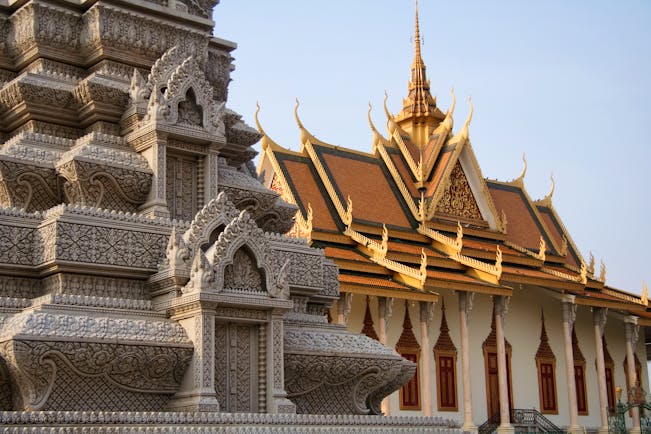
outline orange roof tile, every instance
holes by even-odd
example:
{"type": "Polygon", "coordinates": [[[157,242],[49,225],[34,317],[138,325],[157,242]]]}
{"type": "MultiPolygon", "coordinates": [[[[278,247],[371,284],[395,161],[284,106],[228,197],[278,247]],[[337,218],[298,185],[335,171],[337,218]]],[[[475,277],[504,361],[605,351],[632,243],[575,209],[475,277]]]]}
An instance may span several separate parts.
{"type": "Polygon", "coordinates": [[[371,262],[370,260],[363,256],[358,252],[354,250],[350,249],[334,247],[329,246],[325,247],[324,251],[327,257],[339,259],[351,260],[352,261],[371,262]]]}
{"type": "Polygon", "coordinates": [[[325,196],[322,192],[316,179],[317,175],[312,169],[307,159],[296,157],[281,153],[276,153],[276,157],[295,198],[297,201],[303,215],[307,214],[308,203],[313,209],[313,227],[331,230],[336,230],[338,229],[330,209],[325,200],[325,196]]]}
{"type": "Polygon", "coordinates": [[[344,283],[368,286],[383,288],[408,290],[411,291],[411,289],[406,286],[392,280],[365,276],[340,273],[339,277],[340,283],[344,283]]]}
{"type": "Polygon", "coordinates": [[[452,272],[427,269],[427,277],[432,279],[452,281],[470,283],[481,285],[495,286],[481,281],[465,274],[461,272],[452,272]]]}
{"type": "MultiPolygon", "coordinates": [[[[560,247],[563,243],[563,239],[562,241],[563,233],[562,227],[558,222],[550,208],[542,206],[537,206],[537,208],[555,242],[560,247]]],[[[581,267],[579,257],[570,243],[567,244],[568,251],[567,260],[570,265],[577,267],[581,267]]],[[[568,234],[565,235],[569,242],[568,234]]]]}
{"type": "Polygon", "coordinates": [[[552,247],[550,241],[541,224],[538,220],[532,206],[525,195],[519,187],[487,181],[487,185],[496,208],[500,214],[502,210],[506,214],[508,222],[507,229],[507,240],[512,242],[520,246],[528,248],[534,251],[538,251],[541,234],[546,239],[548,246],[552,247]]]}
{"type": "Polygon", "coordinates": [[[436,149],[436,145],[440,138],[441,133],[436,133],[438,134],[432,134],[429,139],[427,143],[423,148],[423,161],[426,162],[431,158],[434,151],[436,149]]]}
{"type": "Polygon", "coordinates": [[[444,255],[431,249],[429,246],[425,246],[413,244],[396,242],[388,241],[388,252],[395,252],[412,254],[420,256],[423,248],[427,256],[432,257],[441,258],[445,257],[444,255]]]}
{"type": "Polygon", "coordinates": [[[567,281],[565,279],[537,270],[526,268],[507,266],[502,265],[503,273],[508,274],[520,275],[530,277],[545,279],[556,281],[567,281]]]}
{"type": "Polygon", "coordinates": [[[410,169],[407,166],[400,153],[390,152],[387,150],[392,161],[396,169],[399,173],[409,192],[413,197],[419,197],[419,194],[414,183],[414,179],[412,177],[410,169]]]}
{"type": "Polygon", "coordinates": [[[332,182],[339,194],[342,203],[346,203],[349,194],[353,204],[353,218],[402,227],[410,228],[411,224],[406,216],[398,190],[389,174],[384,172],[379,159],[318,146],[314,146],[332,182]]]}
{"type": "MultiPolygon", "coordinates": [[[[467,248],[486,251],[492,253],[496,253],[496,247],[498,244],[493,241],[487,241],[468,238],[463,238],[463,246],[467,248]]],[[[524,254],[513,249],[503,244],[499,244],[501,253],[516,256],[524,256],[524,254]]]]}
{"type": "Polygon", "coordinates": [[[447,145],[442,149],[438,158],[435,164],[430,183],[425,194],[429,197],[433,195],[441,181],[442,176],[449,162],[455,147],[447,145]]]}
{"type": "Polygon", "coordinates": [[[414,144],[409,135],[402,130],[400,136],[407,150],[415,162],[418,162],[420,158],[420,151],[415,143],[414,144]]]}

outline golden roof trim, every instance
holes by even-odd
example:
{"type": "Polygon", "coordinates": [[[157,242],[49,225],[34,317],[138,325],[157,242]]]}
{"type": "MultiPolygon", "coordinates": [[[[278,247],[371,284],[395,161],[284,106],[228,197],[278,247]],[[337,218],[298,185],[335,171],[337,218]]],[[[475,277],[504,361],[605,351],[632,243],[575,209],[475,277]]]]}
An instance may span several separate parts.
{"type": "Polygon", "coordinates": [[[383,144],[379,144],[376,149],[378,150],[382,159],[397,185],[402,195],[405,202],[412,213],[413,217],[417,220],[419,220],[419,212],[413,199],[402,177],[394,165],[383,144]]]}
{"type": "Polygon", "coordinates": [[[418,233],[424,235],[432,240],[437,242],[442,245],[442,250],[449,254],[451,256],[462,251],[463,243],[463,229],[460,222],[456,222],[458,226],[456,239],[453,239],[445,235],[440,232],[425,226],[421,223],[417,229],[418,233]]]}
{"type": "Polygon", "coordinates": [[[586,264],[582,260],[581,265],[580,273],[576,276],[556,270],[545,267],[544,266],[540,268],[540,271],[554,276],[563,279],[583,284],[583,285],[587,284],[587,268],[586,264]]]}
{"type": "Polygon", "coordinates": [[[646,284],[643,287],[643,293],[641,297],[636,296],[615,291],[606,287],[605,287],[600,291],[605,294],[631,303],[643,306],[648,306],[648,294],[647,292],[646,300],[644,299],[646,284]]]}
{"type": "MultiPolygon", "coordinates": [[[[305,152],[306,151],[312,162],[338,214],[343,223],[347,225],[349,220],[352,222],[352,203],[349,196],[348,199],[348,208],[344,209],[344,207],[336,192],[334,187],[314,149],[311,140],[307,140],[303,143],[305,152]]],[[[295,109],[295,113],[297,114],[298,103],[295,109]]],[[[297,116],[297,121],[300,122],[300,121],[297,116]]]]}
{"type": "Polygon", "coordinates": [[[422,248],[421,255],[421,263],[419,269],[412,268],[401,263],[383,257],[375,256],[371,256],[370,259],[374,262],[392,271],[397,272],[403,283],[419,289],[424,289],[424,285],[427,278],[427,256],[422,248]]]}
{"type": "Polygon", "coordinates": [[[374,240],[353,229],[349,223],[343,233],[355,241],[364,248],[371,257],[385,258],[388,250],[388,231],[385,224],[383,224],[382,240],[379,244],[376,240],[374,240]]]}
{"type": "Polygon", "coordinates": [[[526,248],[519,245],[508,240],[504,241],[504,245],[538,260],[544,263],[546,259],[546,243],[541,235],[539,244],[539,248],[538,252],[534,252],[526,248]]]}
{"type": "Polygon", "coordinates": [[[348,283],[340,283],[340,292],[345,293],[352,293],[362,295],[378,296],[394,298],[407,300],[433,302],[438,302],[439,298],[439,294],[426,290],[392,289],[383,288],[385,287],[348,283]]]}
{"type": "Polygon", "coordinates": [[[472,273],[477,275],[480,279],[491,283],[498,284],[502,274],[502,253],[499,244],[496,248],[496,260],[495,264],[488,264],[479,260],[457,253],[449,257],[469,267],[477,273],[472,273]]]}

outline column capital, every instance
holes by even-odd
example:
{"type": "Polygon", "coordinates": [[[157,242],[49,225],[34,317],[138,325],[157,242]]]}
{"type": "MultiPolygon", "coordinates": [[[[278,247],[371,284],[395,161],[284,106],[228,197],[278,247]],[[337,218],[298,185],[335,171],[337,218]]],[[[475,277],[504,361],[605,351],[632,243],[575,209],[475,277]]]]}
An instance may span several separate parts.
{"type": "Polygon", "coordinates": [[[464,312],[468,316],[473,307],[475,293],[471,292],[459,291],[458,294],[459,310],[464,312]]]}
{"type": "Polygon", "coordinates": [[[636,347],[639,336],[639,330],[638,317],[630,315],[625,317],[625,330],[626,340],[631,342],[632,346],[636,347]]]}
{"type": "Polygon", "coordinates": [[[432,322],[434,315],[435,305],[437,305],[433,302],[419,301],[420,309],[420,321],[425,323],[428,327],[432,322]]]}
{"type": "Polygon", "coordinates": [[[575,304],[576,296],[568,294],[565,294],[561,295],[560,299],[562,303],[566,303],[575,304]]]}
{"type": "Polygon", "coordinates": [[[352,303],[353,293],[341,293],[339,300],[337,302],[337,310],[339,317],[343,319],[343,325],[347,324],[349,315],[351,311],[352,307],[352,303]]]}
{"type": "Polygon", "coordinates": [[[504,321],[509,309],[510,297],[506,296],[494,296],[495,314],[500,316],[503,322],[504,321]]]}
{"type": "Polygon", "coordinates": [[[568,322],[571,327],[574,323],[576,318],[576,303],[575,305],[572,298],[572,301],[562,301],[562,316],[563,322],[568,322]]]}
{"type": "Polygon", "coordinates": [[[593,318],[594,324],[598,329],[601,337],[603,335],[605,330],[605,326],[607,322],[608,308],[593,308],[593,318]]]}
{"type": "Polygon", "coordinates": [[[390,297],[378,297],[378,305],[379,315],[384,317],[386,322],[388,322],[392,315],[393,311],[394,298],[390,297]]]}

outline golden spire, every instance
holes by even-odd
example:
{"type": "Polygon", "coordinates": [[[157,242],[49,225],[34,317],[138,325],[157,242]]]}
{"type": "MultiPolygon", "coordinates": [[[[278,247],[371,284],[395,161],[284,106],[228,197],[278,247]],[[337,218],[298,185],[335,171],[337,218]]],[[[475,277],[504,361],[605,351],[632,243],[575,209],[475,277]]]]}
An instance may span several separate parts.
{"type": "MultiPolygon", "coordinates": [[[[421,56],[420,33],[419,25],[418,6],[418,0],[415,0],[415,26],[414,45],[415,53],[414,60],[412,64],[412,73],[417,69],[421,69],[423,73],[422,79],[425,79],[425,66],[421,56]]],[[[412,79],[416,78],[412,75],[412,79]]]]}
{"type": "Polygon", "coordinates": [[[414,50],[414,59],[411,66],[411,79],[408,86],[409,94],[403,101],[403,108],[396,118],[396,122],[411,135],[415,143],[421,146],[427,142],[432,129],[436,127],[446,116],[436,107],[436,101],[430,92],[430,85],[426,75],[426,67],[421,55],[421,42],[418,9],[418,1],[416,0],[415,7],[414,50]]]}

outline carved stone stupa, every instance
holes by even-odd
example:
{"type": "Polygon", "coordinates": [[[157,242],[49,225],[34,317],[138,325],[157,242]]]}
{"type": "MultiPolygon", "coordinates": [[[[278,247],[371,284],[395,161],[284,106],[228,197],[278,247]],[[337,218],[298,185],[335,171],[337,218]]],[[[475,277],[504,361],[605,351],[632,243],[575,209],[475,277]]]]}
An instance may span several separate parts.
{"type": "Polygon", "coordinates": [[[31,1],[0,3],[0,303],[0,409],[4,423],[37,419],[39,412],[73,411],[105,416],[106,412],[222,411],[229,412],[336,414],[378,414],[381,400],[410,379],[416,366],[376,341],[327,322],[326,313],[339,294],[337,268],[320,250],[308,247],[305,239],[283,236],[293,225],[296,209],[259,182],[251,163],[260,135],[225,105],[234,44],[211,36],[214,0],[98,1],[31,1]]]}

